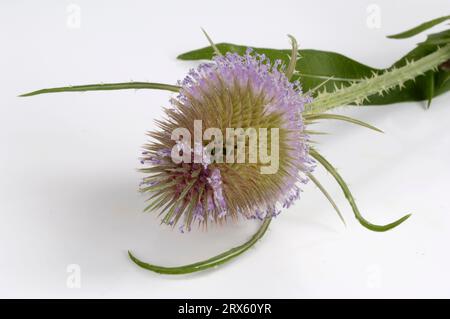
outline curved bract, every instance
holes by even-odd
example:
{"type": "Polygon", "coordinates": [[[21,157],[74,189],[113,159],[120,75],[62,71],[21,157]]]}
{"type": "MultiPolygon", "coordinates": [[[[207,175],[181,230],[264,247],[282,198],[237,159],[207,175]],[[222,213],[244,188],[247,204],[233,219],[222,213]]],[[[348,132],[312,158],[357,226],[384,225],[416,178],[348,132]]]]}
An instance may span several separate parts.
{"type": "Polygon", "coordinates": [[[160,83],[142,82],[123,82],[121,83],[108,83],[94,84],[60,87],[43,89],[19,95],[21,97],[27,97],[36,95],[52,93],[73,92],[98,91],[118,90],[131,89],[148,89],[165,90],[174,92],[178,92],[180,88],[179,86],[172,85],[160,83]]]}
{"type": "Polygon", "coordinates": [[[203,261],[177,267],[168,267],[160,266],[141,261],[130,252],[128,252],[130,259],[140,267],[160,274],[181,275],[201,271],[215,267],[227,262],[242,254],[254,245],[258,240],[264,236],[271,222],[271,218],[266,218],[263,222],[258,230],[248,241],[241,245],[233,248],[225,252],[203,261]]]}
{"type": "Polygon", "coordinates": [[[397,220],[391,223],[384,225],[377,225],[369,222],[362,216],[350,191],[347,185],[343,179],[337,171],[323,156],[313,149],[311,149],[310,152],[311,156],[319,162],[335,179],[341,188],[353,211],[356,219],[360,222],[361,225],[370,230],[378,232],[382,232],[387,231],[396,227],[408,219],[412,214],[408,214],[397,220]]]}

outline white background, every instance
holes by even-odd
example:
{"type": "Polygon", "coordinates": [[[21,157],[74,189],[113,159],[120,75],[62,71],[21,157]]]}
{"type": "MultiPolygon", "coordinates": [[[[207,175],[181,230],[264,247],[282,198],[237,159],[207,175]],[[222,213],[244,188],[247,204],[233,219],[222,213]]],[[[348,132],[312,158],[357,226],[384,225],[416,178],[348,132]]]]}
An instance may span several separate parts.
{"type": "Polygon", "coordinates": [[[430,110],[425,111],[423,103],[407,103],[390,106],[354,109],[346,108],[343,112],[374,124],[387,133],[379,134],[351,125],[329,122],[320,128],[333,134],[320,139],[320,150],[340,171],[349,184],[364,215],[375,223],[387,223],[410,211],[413,217],[395,230],[385,233],[373,233],[361,227],[354,219],[350,208],[330,176],[319,169],[316,174],[329,189],[347,218],[348,227],[344,228],[328,203],[312,184],[306,186],[301,200],[277,218],[264,238],[249,252],[219,269],[180,277],[161,276],[139,268],[126,257],[129,248],[144,260],[165,265],[180,265],[209,257],[246,240],[258,226],[256,222],[243,222],[184,235],[160,225],[155,215],[142,213],[145,198],[136,191],[142,174],[136,171],[141,146],[146,140],[145,132],[153,127],[153,120],[162,117],[161,107],[167,105],[169,92],[151,90],[54,94],[18,99],[17,94],[45,87],[103,82],[142,81],[175,82],[197,63],[176,61],[177,54],[207,45],[199,27],[205,27],[216,42],[226,41],[257,46],[288,48],[287,32],[296,35],[301,47],[336,51],[376,67],[386,67],[412,48],[422,37],[400,41],[386,39],[385,35],[398,32],[432,18],[450,13],[449,0],[417,1],[233,1],[75,1],[81,10],[80,29],[67,22],[69,1],[1,1],[0,11],[0,297],[45,297],[250,298],[333,297],[450,297],[450,206],[449,202],[450,120],[449,94],[436,98],[430,110]],[[368,8],[372,2],[380,7],[380,29],[367,26],[368,8]],[[71,264],[80,265],[81,288],[69,288],[67,284],[71,264]]]}

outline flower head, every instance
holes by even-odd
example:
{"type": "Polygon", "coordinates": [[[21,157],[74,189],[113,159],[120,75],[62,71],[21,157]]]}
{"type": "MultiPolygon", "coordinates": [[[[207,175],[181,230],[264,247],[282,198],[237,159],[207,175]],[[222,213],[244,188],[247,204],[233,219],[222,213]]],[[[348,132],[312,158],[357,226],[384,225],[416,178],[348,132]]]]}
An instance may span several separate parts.
{"type": "Polygon", "coordinates": [[[304,174],[312,170],[302,116],[304,105],[310,101],[310,97],[302,94],[299,82],[291,83],[284,73],[285,67],[278,59],[273,64],[263,55],[255,54],[249,49],[244,56],[229,52],[224,56],[216,56],[211,63],[205,63],[194,69],[179,83],[181,87],[179,95],[171,100],[171,107],[166,109],[167,119],[157,122],[161,130],[148,133],[153,140],[145,146],[142,163],[148,165],[141,170],[149,175],[144,178],[142,190],[151,194],[149,209],[161,209],[165,215],[163,221],[174,226],[182,219],[182,228],[189,230],[192,223],[222,222],[228,218],[243,216],[249,218],[261,218],[277,215],[281,208],[290,206],[300,195],[299,183],[307,181],[304,174]],[[278,156],[278,169],[270,174],[262,174],[260,169],[268,165],[260,156],[249,162],[251,141],[244,136],[243,144],[238,147],[227,139],[221,155],[229,155],[233,162],[218,160],[218,149],[210,147],[210,141],[194,143],[193,148],[184,141],[174,140],[172,134],[178,127],[186,128],[191,135],[195,135],[196,128],[194,122],[202,120],[202,129],[215,128],[228,138],[228,129],[254,130],[260,140],[262,129],[278,132],[277,145],[273,144],[276,138],[269,134],[265,144],[257,144],[267,146],[267,154],[278,156]],[[173,154],[182,155],[184,159],[201,158],[201,162],[189,161],[177,162],[172,159],[173,154]],[[243,146],[246,161],[240,162],[235,159],[243,146]]]}

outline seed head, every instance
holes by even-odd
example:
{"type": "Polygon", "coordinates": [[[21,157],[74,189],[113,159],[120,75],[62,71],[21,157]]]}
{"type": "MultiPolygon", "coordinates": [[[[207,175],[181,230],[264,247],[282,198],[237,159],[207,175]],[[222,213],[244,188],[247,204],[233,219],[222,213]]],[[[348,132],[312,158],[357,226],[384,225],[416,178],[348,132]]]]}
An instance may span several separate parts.
{"type": "Polygon", "coordinates": [[[173,226],[181,221],[181,229],[190,229],[193,223],[205,224],[213,222],[218,223],[241,216],[248,218],[260,218],[276,216],[283,207],[287,208],[300,196],[299,184],[307,181],[304,173],[312,170],[302,116],[305,104],[311,102],[311,97],[303,95],[299,82],[290,83],[284,73],[285,67],[278,59],[272,64],[266,57],[247,50],[246,54],[227,53],[223,56],[216,56],[211,63],[205,63],[190,71],[180,85],[180,94],[170,100],[171,107],[165,109],[166,119],[157,122],[160,130],[149,132],[152,141],[145,146],[142,162],[145,166],[142,171],[148,175],[144,178],[142,190],[150,194],[150,204],[148,209],[159,209],[164,216],[162,221],[173,226]],[[234,139],[216,138],[214,142],[223,142],[223,149],[211,148],[211,141],[194,142],[191,147],[184,141],[172,139],[172,132],[178,128],[186,128],[192,137],[196,134],[194,122],[201,120],[203,134],[207,128],[218,128],[224,137],[228,137],[227,129],[255,130],[261,142],[261,129],[267,129],[267,154],[278,156],[278,168],[273,174],[262,174],[260,170],[268,165],[259,155],[255,161],[250,162],[250,138],[244,138],[244,143],[237,147],[234,139]],[[173,154],[193,159],[200,156],[201,162],[173,162],[173,154]],[[236,162],[239,149],[245,154],[245,163],[236,162]],[[235,162],[217,160],[220,155],[229,155],[235,162]],[[278,130],[278,145],[273,144],[275,138],[269,133],[278,130]]]}

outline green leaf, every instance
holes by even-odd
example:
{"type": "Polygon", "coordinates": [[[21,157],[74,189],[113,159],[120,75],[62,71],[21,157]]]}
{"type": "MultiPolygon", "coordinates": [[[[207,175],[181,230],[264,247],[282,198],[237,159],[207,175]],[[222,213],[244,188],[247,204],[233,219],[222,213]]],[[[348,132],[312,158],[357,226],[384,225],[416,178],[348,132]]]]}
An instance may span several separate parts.
{"type": "Polygon", "coordinates": [[[434,72],[430,71],[426,73],[426,91],[425,93],[428,101],[427,106],[427,108],[429,108],[434,95],[435,81],[435,76],[434,72]]]}
{"type": "Polygon", "coordinates": [[[331,196],[322,185],[315,177],[315,176],[310,173],[307,173],[308,178],[313,181],[313,182],[316,186],[322,193],[327,199],[333,207],[338,215],[343,224],[346,225],[345,219],[343,217],[338,207],[331,196]]]}
{"type": "Polygon", "coordinates": [[[423,42],[422,42],[417,45],[444,45],[448,43],[450,43],[450,30],[446,30],[441,32],[433,34],[427,36],[427,39],[423,42]]]}
{"type": "Polygon", "coordinates": [[[446,72],[441,72],[437,74],[436,75],[436,81],[435,88],[442,88],[448,81],[450,84],[450,72],[448,71],[446,72]]]}
{"type": "Polygon", "coordinates": [[[165,267],[147,263],[142,261],[137,258],[129,251],[128,252],[130,258],[134,263],[143,268],[157,273],[175,275],[187,274],[204,270],[223,264],[240,255],[246,251],[256,243],[259,239],[263,237],[267,230],[271,221],[271,218],[266,218],[258,230],[248,241],[241,245],[206,260],[182,266],[174,267],[165,267]]]}
{"type": "Polygon", "coordinates": [[[409,218],[411,214],[406,215],[394,222],[384,225],[379,225],[373,224],[369,222],[361,215],[354,199],[347,185],[343,179],[334,167],[321,155],[314,149],[310,149],[310,153],[312,157],[316,160],[333,176],[341,188],[343,192],[353,211],[356,218],[360,223],[363,226],[370,230],[378,232],[383,232],[391,229],[399,225],[409,218]]]}
{"type": "Polygon", "coordinates": [[[418,34],[443,22],[449,19],[450,19],[450,15],[446,16],[445,16],[431,20],[427,22],[420,24],[420,25],[406,31],[396,34],[388,36],[388,38],[395,39],[402,39],[411,37],[418,34]]]}
{"type": "Polygon", "coordinates": [[[327,113],[324,113],[320,114],[313,114],[304,116],[305,120],[311,120],[330,119],[339,120],[362,126],[375,131],[382,133],[384,133],[383,131],[377,128],[376,127],[362,121],[347,116],[335,114],[327,113]]]}
{"type": "MultiPolygon", "coordinates": [[[[386,69],[377,69],[360,63],[343,55],[334,52],[304,49],[298,51],[302,58],[297,62],[296,69],[301,72],[293,75],[292,82],[299,79],[305,92],[312,90],[323,84],[322,88],[329,92],[333,92],[336,86],[346,86],[354,82],[373,75],[373,73],[381,73],[386,69]],[[323,80],[328,80],[324,85],[323,80]]],[[[409,81],[405,83],[405,87],[401,90],[398,88],[393,89],[387,94],[370,96],[368,101],[364,101],[362,105],[384,105],[402,102],[421,101],[429,99],[425,95],[427,83],[424,76],[416,77],[416,81],[409,81]]],[[[437,45],[421,46],[415,48],[392,65],[392,67],[398,67],[403,65],[408,61],[417,60],[427,55],[432,53],[437,49],[437,45]]],[[[208,60],[212,58],[214,52],[212,48],[210,46],[184,53],[177,57],[182,60],[208,60]]],[[[289,63],[289,56],[292,50],[284,50],[264,48],[253,48],[257,53],[264,54],[272,60],[281,59],[287,66],[289,63]]],[[[225,43],[220,43],[216,45],[221,52],[235,52],[239,54],[244,54],[248,46],[225,43]]],[[[442,81],[435,83],[434,96],[435,97],[450,90],[450,81],[442,81]]],[[[441,69],[435,72],[438,78],[442,78],[449,72],[441,69]]]]}
{"type": "MultiPolygon", "coordinates": [[[[377,96],[370,97],[370,105],[384,104],[411,101],[418,101],[429,100],[428,91],[429,82],[425,76],[419,76],[413,81],[408,81],[403,89],[396,88],[383,97],[377,96]]],[[[427,55],[433,53],[439,47],[435,45],[427,45],[429,46],[420,45],[415,48],[393,64],[393,67],[400,67],[405,65],[409,61],[416,61],[427,55]]],[[[447,82],[445,79],[450,72],[444,69],[440,68],[436,71],[432,72],[439,81],[434,82],[433,98],[438,96],[450,90],[450,81],[447,82]]]]}
{"type": "Polygon", "coordinates": [[[128,82],[124,83],[116,83],[94,84],[72,86],[52,88],[43,89],[19,95],[21,97],[25,97],[49,93],[70,92],[94,91],[109,90],[136,89],[149,89],[166,90],[174,92],[178,92],[180,88],[179,86],[164,84],[160,83],[140,82],[128,82]]]}

